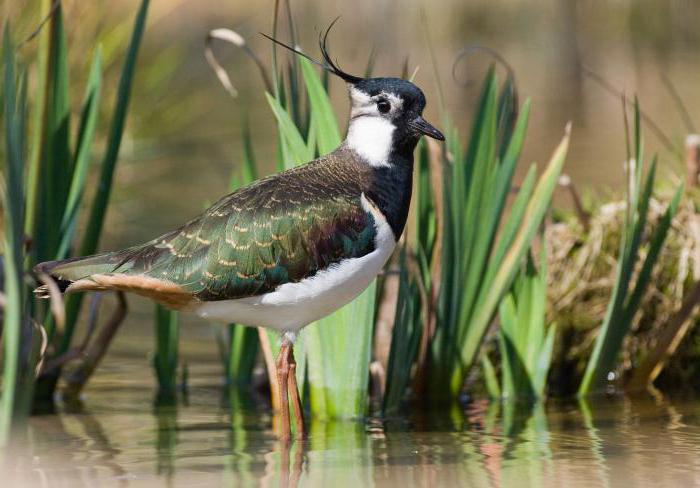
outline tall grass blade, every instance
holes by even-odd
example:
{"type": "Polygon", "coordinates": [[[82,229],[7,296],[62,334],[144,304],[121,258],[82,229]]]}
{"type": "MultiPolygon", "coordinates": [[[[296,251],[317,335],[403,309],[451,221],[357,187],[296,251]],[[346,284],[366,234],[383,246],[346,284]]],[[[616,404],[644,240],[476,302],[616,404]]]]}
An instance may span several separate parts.
{"type": "Polygon", "coordinates": [[[500,398],[502,395],[501,388],[499,384],[495,366],[493,364],[486,353],[481,356],[481,365],[486,391],[491,398],[500,398]]]}
{"type": "Polygon", "coordinates": [[[499,308],[500,327],[499,332],[499,347],[501,358],[502,384],[500,391],[503,398],[540,398],[544,396],[547,374],[549,370],[555,331],[555,326],[546,324],[547,281],[547,258],[546,251],[543,245],[537,270],[533,258],[529,255],[526,266],[517,276],[510,291],[501,302],[499,308]]]}
{"type": "Polygon", "coordinates": [[[501,298],[514,279],[519,264],[524,257],[549,207],[552,195],[565,160],[569,142],[569,130],[552,156],[545,170],[541,176],[525,209],[522,222],[510,248],[504,256],[492,281],[487,283],[481,290],[478,302],[480,306],[472,318],[461,349],[462,365],[472,365],[482,337],[501,298]]]}
{"type": "Polygon", "coordinates": [[[317,418],[356,418],[366,413],[367,403],[369,368],[376,296],[376,280],[363,293],[350,303],[327,317],[318,321],[307,328],[308,370],[311,398],[311,411],[317,418]]]}
{"type": "Polygon", "coordinates": [[[159,304],[155,304],[155,327],[156,351],[153,359],[153,363],[158,383],[158,396],[159,402],[174,401],[176,397],[177,387],[177,375],[179,360],[178,348],[179,342],[179,333],[178,312],[167,309],[159,304]]]}
{"type": "Polygon", "coordinates": [[[396,413],[400,408],[406,390],[410,383],[411,375],[411,368],[406,366],[414,363],[418,350],[422,329],[420,301],[420,293],[414,279],[409,274],[407,260],[407,250],[405,246],[401,251],[400,260],[400,268],[399,287],[395,319],[392,331],[392,338],[386,377],[386,389],[383,401],[382,410],[384,414],[396,413]]]}
{"type": "Polygon", "coordinates": [[[86,231],[80,251],[81,256],[95,253],[98,245],[111,192],[113,176],[120,149],[131,93],[137,57],[144,30],[148,8],[150,0],[142,0],[135,21],[129,46],[122,70],[109,133],[106,152],[102,164],[98,187],[93,201],[86,231]]]}
{"type": "Polygon", "coordinates": [[[61,239],[56,259],[63,259],[67,257],[73,240],[79,208],[84,193],[86,180],[91,158],[91,153],[99,112],[101,81],[101,47],[95,51],[87,84],[79,130],[77,139],[75,160],[71,182],[67,200],[61,221],[60,233],[61,239]]]}
{"type": "Polygon", "coordinates": [[[653,159],[642,186],[643,164],[643,143],[641,133],[640,112],[638,101],[635,105],[634,143],[635,160],[628,162],[627,173],[629,183],[627,198],[627,206],[620,244],[616,277],[612,295],[602,324],[578,391],[579,396],[584,396],[594,392],[605,386],[609,373],[614,371],[622,344],[640,307],[641,301],[648,287],[653,268],[657,262],[672,221],[677,211],[683,190],[682,186],[678,189],[652,234],[644,244],[645,237],[648,233],[648,211],[653,190],[656,170],[656,158],[653,159]],[[643,244],[648,248],[646,258],[639,268],[640,250],[643,244]],[[635,269],[639,269],[635,279],[635,269]]]}
{"type": "Polygon", "coordinates": [[[314,148],[309,148],[298,128],[294,123],[292,118],[279,101],[268,94],[266,94],[268,102],[277,120],[284,148],[283,153],[285,167],[289,167],[301,164],[314,158],[314,148]]]}
{"type": "Polygon", "coordinates": [[[236,324],[229,324],[227,327],[227,346],[224,365],[224,372],[226,383],[231,386],[247,387],[251,385],[253,372],[256,362],[259,344],[257,329],[236,324]]]}
{"type": "Polygon", "coordinates": [[[322,84],[319,77],[310,61],[302,57],[299,61],[309,99],[310,109],[312,114],[311,121],[311,127],[316,137],[316,142],[320,154],[327,154],[334,150],[341,143],[341,138],[336,117],[326,90],[322,84]]]}
{"type": "Polygon", "coordinates": [[[20,393],[17,389],[20,374],[20,352],[22,344],[21,330],[24,317],[26,291],[23,278],[23,263],[24,185],[23,180],[24,166],[22,141],[24,128],[20,124],[24,117],[25,106],[17,106],[16,72],[14,47],[11,40],[9,24],[5,24],[3,40],[3,85],[6,168],[7,180],[3,183],[2,196],[4,227],[3,245],[4,285],[5,302],[4,307],[2,336],[3,350],[2,390],[0,400],[0,444],[5,444],[9,439],[20,393]]]}
{"type": "MultiPolygon", "coordinates": [[[[492,319],[502,298],[510,288],[549,205],[568,147],[568,132],[538,180],[534,166],[530,168],[506,215],[506,203],[511,192],[512,181],[524,141],[529,115],[530,104],[527,100],[518,114],[517,93],[512,79],[508,79],[499,92],[495,71],[490,69],[485,79],[467,150],[462,151],[457,130],[447,124],[447,155],[442,174],[442,212],[437,259],[421,258],[430,270],[422,274],[432,280],[427,286],[437,298],[433,321],[435,325],[430,337],[427,383],[430,400],[438,402],[449,401],[457,397],[466,375],[476,360],[485,331],[492,319]]],[[[418,245],[418,255],[424,254],[418,245]]],[[[426,232],[418,229],[419,236],[426,232]]]]}
{"type": "MultiPolygon", "coordinates": [[[[94,254],[97,249],[104,222],[111,191],[113,179],[124,129],[136,64],[136,60],[144,31],[149,4],[149,0],[142,0],[135,21],[133,30],[120,78],[107,144],[106,152],[103,159],[97,188],[93,200],[86,230],[79,251],[80,256],[94,254]]],[[[69,298],[66,305],[67,311],[66,330],[58,352],[63,354],[69,347],[82,300],[82,295],[76,295],[69,298]]]]}
{"type": "Polygon", "coordinates": [[[60,4],[55,10],[48,25],[49,33],[47,74],[46,75],[46,97],[43,109],[43,123],[40,129],[42,133],[38,174],[40,178],[37,193],[33,195],[36,200],[32,205],[32,209],[37,213],[31,217],[36,221],[36,235],[42,236],[34,244],[34,263],[54,259],[60,243],[60,227],[54,224],[61,221],[73,167],[70,145],[70,108],[67,46],[60,4]]]}
{"type": "MultiPolygon", "coordinates": [[[[38,206],[41,201],[41,182],[40,173],[42,166],[41,161],[44,151],[46,134],[44,128],[47,117],[47,88],[51,67],[49,56],[51,49],[53,29],[46,27],[39,34],[39,46],[37,52],[37,75],[33,114],[31,149],[27,179],[27,194],[26,199],[27,205],[25,221],[25,234],[34,236],[38,211],[38,206]]],[[[53,7],[53,0],[42,0],[39,11],[42,18],[47,18],[53,7]]],[[[48,23],[56,21],[52,14],[48,23]]]]}

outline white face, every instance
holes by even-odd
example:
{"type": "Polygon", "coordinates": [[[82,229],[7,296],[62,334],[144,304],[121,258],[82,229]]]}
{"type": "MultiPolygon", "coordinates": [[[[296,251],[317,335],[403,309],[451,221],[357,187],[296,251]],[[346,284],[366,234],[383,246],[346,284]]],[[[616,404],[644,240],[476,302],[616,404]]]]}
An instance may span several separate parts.
{"type": "Polygon", "coordinates": [[[403,100],[393,94],[383,92],[374,96],[370,96],[354,87],[350,87],[351,106],[350,121],[346,141],[348,146],[354,150],[373,166],[389,166],[388,161],[392,145],[392,139],[395,128],[392,119],[403,108],[403,100]]]}

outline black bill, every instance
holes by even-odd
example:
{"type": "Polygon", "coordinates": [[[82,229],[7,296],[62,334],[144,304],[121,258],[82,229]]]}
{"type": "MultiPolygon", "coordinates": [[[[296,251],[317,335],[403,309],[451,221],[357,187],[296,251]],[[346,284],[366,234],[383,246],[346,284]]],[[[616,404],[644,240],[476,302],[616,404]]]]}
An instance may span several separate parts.
{"type": "Polygon", "coordinates": [[[444,135],[437,129],[425,120],[422,116],[418,116],[408,124],[416,131],[421,134],[428,136],[437,140],[444,141],[445,139],[444,135]]]}

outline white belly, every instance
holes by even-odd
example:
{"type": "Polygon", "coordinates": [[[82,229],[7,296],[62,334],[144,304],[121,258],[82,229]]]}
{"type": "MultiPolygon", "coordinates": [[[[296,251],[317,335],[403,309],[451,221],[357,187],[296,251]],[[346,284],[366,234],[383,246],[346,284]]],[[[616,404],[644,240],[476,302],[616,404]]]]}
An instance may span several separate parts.
{"type": "Polygon", "coordinates": [[[374,251],[362,257],[344,260],[300,282],[283,284],[272,292],[260,296],[203,303],[193,310],[201,317],[214,321],[272,328],[281,331],[296,331],[309,324],[328,315],[351,301],[367,288],[386,263],[394,249],[396,242],[390,227],[381,213],[367,202],[363,195],[362,202],[366,210],[372,213],[377,230],[374,251]]]}

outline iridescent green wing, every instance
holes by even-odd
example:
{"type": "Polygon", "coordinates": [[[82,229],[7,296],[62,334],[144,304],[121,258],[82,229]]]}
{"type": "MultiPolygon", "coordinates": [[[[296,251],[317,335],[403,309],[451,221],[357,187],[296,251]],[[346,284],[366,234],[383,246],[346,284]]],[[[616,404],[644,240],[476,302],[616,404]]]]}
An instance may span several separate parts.
{"type": "Polygon", "coordinates": [[[135,249],[132,256],[125,258],[124,268],[130,273],[144,274],[176,283],[202,301],[221,300],[259,295],[273,290],[281,284],[300,281],[344,259],[363,256],[374,249],[375,226],[372,216],[362,208],[359,192],[335,192],[333,197],[317,189],[290,189],[273,181],[263,182],[246,188],[223,199],[202,215],[179,229],[135,249]]]}
{"type": "Polygon", "coordinates": [[[333,200],[321,202],[306,202],[258,209],[252,216],[244,212],[231,216],[224,235],[211,245],[201,282],[189,289],[201,300],[217,300],[253,296],[272,291],[281,284],[300,281],[313,275],[344,259],[363,256],[374,249],[375,226],[371,215],[364,211],[359,201],[340,197],[333,200]]]}

